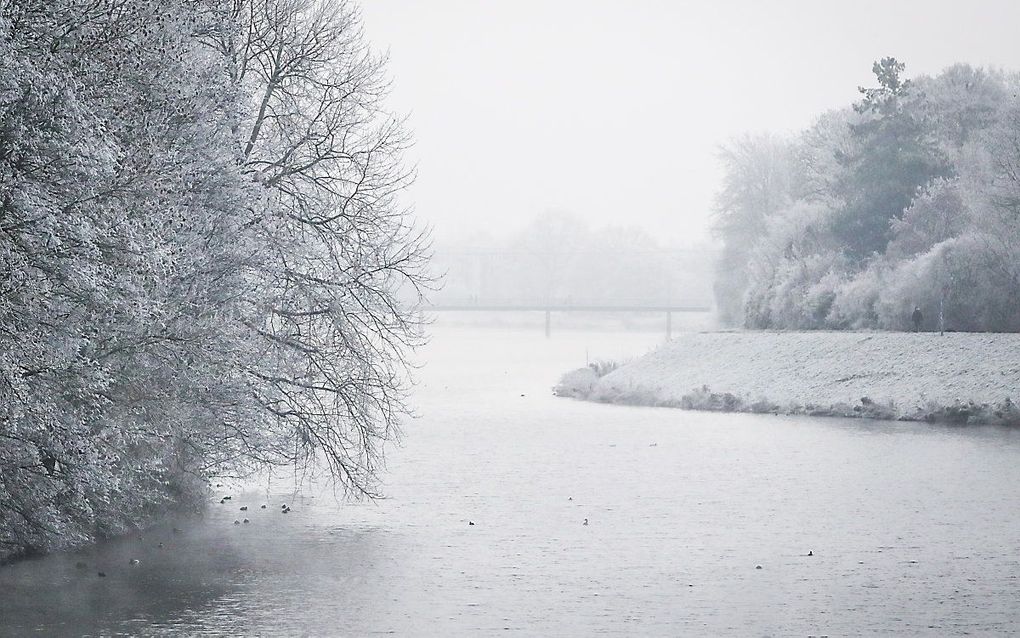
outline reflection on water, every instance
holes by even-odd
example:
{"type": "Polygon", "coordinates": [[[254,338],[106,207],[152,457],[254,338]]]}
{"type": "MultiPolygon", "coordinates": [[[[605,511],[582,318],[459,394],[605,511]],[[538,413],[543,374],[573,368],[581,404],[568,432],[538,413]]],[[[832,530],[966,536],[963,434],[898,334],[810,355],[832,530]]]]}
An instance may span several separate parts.
{"type": "Polygon", "coordinates": [[[166,527],[95,548],[87,555],[56,555],[0,569],[0,634],[183,635],[468,635],[514,633],[521,635],[793,635],[1009,633],[1020,620],[1020,521],[1013,511],[1020,477],[1020,433],[996,428],[948,428],[918,424],[714,414],[587,404],[549,396],[559,372],[592,359],[639,354],[660,340],[660,334],[607,334],[561,331],[546,342],[539,331],[513,332],[437,328],[415,402],[421,417],[406,426],[404,446],[390,450],[385,501],[338,506],[328,490],[312,489],[295,499],[287,485],[239,493],[222,506],[217,499],[203,518],[177,522],[180,535],[166,527]]]}

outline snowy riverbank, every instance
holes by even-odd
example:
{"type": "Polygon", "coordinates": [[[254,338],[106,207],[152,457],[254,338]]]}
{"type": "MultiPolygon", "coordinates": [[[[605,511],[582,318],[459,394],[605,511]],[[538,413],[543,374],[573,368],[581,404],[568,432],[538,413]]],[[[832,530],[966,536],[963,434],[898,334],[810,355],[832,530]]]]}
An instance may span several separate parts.
{"type": "Polygon", "coordinates": [[[647,355],[601,376],[590,367],[568,372],[554,390],[557,395],[605,402],[715,410],[962,422],[1020,424],[1020,334],[839,332],[747,332],[688,332],[647,355]]]}

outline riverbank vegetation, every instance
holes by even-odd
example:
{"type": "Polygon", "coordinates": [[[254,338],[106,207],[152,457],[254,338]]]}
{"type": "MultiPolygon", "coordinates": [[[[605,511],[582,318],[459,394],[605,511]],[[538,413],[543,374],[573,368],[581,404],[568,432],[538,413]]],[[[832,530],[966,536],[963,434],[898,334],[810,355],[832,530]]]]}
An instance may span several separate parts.
{"type": "Polygon", "coordinates": [[[367,47],[355,7],[342,0],[240,0],[230,3],[184,0],[18,0],[0,3],[0,556],[45,550],[131,529],[169,507],[199,502],[211,477],[243,475],[268,465],[322,462],[345,490],[371,495],[383,443],[393,437],[404,408],[405,352],[421,341],[420,327],[402,299],[414,299],[427,288],[427,237],[412,225],[397,196],[413,177],[401,160],[409,139],[401,120],[385,110],[385,60],[367,47]]]}
{"type": "Polygon", "coordinates": [[[726,179],[717,200],[716,232],[724,244],[715,286],[720,318],[729,324],[755,328],[902,329],[910,327],[913,308],[921,309],[922,329],[1020,332],[1020,75],[956,64],[935,76],[905,77],[905,64],[889,57],[874,64],[875,86],[862,89],[859,103],[821,115],[810,128],[790,138],[770,135],[747,136],[729,143],[722,151],[726,179]]]}

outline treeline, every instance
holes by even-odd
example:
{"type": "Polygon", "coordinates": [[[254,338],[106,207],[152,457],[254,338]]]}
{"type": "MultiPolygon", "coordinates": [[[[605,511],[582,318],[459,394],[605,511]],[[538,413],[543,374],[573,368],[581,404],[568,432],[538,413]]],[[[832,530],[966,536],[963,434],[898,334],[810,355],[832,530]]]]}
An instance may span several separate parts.
{"type": "Polygon", "coordinates": [[[711,294],[711,260],[707,250],[680,248],[667,244],[636,226],[593,227],[573,214],[549,212],[536,217],[517,233],[499,239],[484,235],[438,244],[435,255],[436,268],[445,274],[443,288],[432,297],[435,302],[457,304],[496,304],[661,305],[680,303],[710,304],[711,294]]]}
{"type": "Polygon", "coordinates": [[[725,244],[714,287],[722,320],[752,328],[904,329],[910,325],[913,307],[921,308],[925,328],[976,331],[1020,331],[1020,99],[1020,76],[957,64],[934,77],[903,78],[904,64],[888,57],[875,63],[876,86],[862,89],[859,103],[822,115],[808,130],[789,138],[766,135],[741,137],[722,149],[726,178],[717,199],[716,231],[725,244]]]}
{"type": "Polygon", "coordinates": [[[403,408],[404,350],[417,344],[421,332],[396,299],[427,284],[425,243],[395,199],[411,177],[400,159],[409,139],[400,121],[386,112],[384,61],[365,44],[356,8],[342,0],[12,0],[0,3],[0,556],[41,550],[128,530],[168,507],[203,499],[209,477],[238,475],[269,465],[322,461],[346,489],[371,492],[381,444],[392,437],[403,408]]]}

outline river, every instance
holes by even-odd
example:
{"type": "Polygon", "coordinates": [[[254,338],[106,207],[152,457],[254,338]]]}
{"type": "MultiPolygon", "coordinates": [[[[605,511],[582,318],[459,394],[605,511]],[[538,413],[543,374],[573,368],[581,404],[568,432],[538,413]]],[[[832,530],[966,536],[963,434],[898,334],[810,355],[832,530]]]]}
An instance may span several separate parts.
{"type": "Polygon", "coordinates": [[[0,568],[0,635],[529,635],[550,636],[631,635],[1003,635],[1020,626],[1020,432],[999,428],[704,413],[591,404],[552,397],[549,390],[561,372],[594,359],[639,355],[663,339],[658,332],[560,330],[546,340],[540,330],[436,326],[414,397],[418,418],[405,424],[402,446],[389,448],[381,502],[341,504],[328,489],[309,487],[295,497],[292,476],[242,490],[221,490],[206,516],[174,522],[80,552],[53,555],[0,568]]]}

